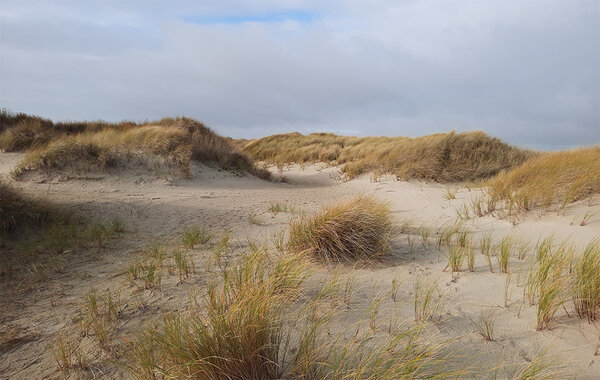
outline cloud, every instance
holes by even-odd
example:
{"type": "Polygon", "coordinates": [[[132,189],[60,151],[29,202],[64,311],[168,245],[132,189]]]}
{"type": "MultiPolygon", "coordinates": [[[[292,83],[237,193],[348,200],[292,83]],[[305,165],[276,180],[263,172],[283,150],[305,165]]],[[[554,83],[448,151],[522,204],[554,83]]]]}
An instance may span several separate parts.
{"type": "Polygon", "coordinates": [[[183,114],[202,120],[223,134],[238,137],[254,137],[293,130],[368,135],[421,135],[440,131],[480,129],[522,146],[553,149],[600,142],[600,25],[600,3],[580,1],[567,2],[477,1],[381,1],[299,1],[145,2],[143,9],[138,2],[4,2],[0,12],[2,57],[0,75],[0,103],[11,110],[29,112],[59,119],[150,119],[183,114]]]}

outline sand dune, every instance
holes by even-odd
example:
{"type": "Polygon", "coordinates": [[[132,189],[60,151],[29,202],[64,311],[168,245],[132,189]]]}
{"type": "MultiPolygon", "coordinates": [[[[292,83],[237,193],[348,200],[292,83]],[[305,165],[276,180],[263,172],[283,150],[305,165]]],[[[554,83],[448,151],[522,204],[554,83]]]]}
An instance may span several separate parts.
{"type": "MultiPolygon", "coordinates": [[[[196,271],[181,281],[176,275],[165,272],[159,288],[139,290],[127,278],[126,269],[139,258],[144,248],[153,245],[178,246],[185,227],[196,225],[218,233],[230,229],[232,245],[225,260],[233,261],[248,248],[249,241],[272,242],[275,235],[287,231],[289,220],[299,214],[314,212],[324,206],[362,193],[390,203],[394,219],[405,228],[394,240],[393,261],[355,268],[342,267],[335,270],[315,263],[307,287],[316,287],[320,281],[335,275],[356,280],[355,292],[343,313],[336,317],[331,328],[334,333],[361,319],[374,295],[396,290],[395,302],[390,296],[382,300],[375,318],[379,327],[388,325],[393,314],[400,325],[414,324],[414,281],[418,276],[437,280],[445,305],[439,320],[426,325],[424,336],[447,343],[447,351],[456,355],[452,365],[470,370],[464,377],[491,377],[490,368],[497,368],[498,379],[510,377],[545,350],[577,378],[598,378],[600,371],[599,357],[595,356],[599,335],[598,327],[573,315],[569,305],[557,312],[557,323],[549,330],[536,331],[536,308],[523,303],[523,284],[531,261],[510,258],[510,281],[506,287],[508,274],[490,273],[484,256],[477,252],[473,272],[464,271],[455,276],[450,273],[444,253],[436,249],[435,240],[440,227],[457,221],[457,210],[482,191],[459,186],[396,181],[391,177],[381,177],[374,183],[366,175],[351,181],[342,181],[338,167],[319,165],[285,167],[282,172],[272,168],[275,177],[285,176],[287,182],[269,182],[250,176],[193,164],[191,179],[158,178],[153,173],[125,170],[99,176],[95,179],[49,180],[10,182],[29,196],[51,200],[64,208],[82,212],[97,220],[109,221],[119,217],[127,231],[100,249],[74,249],[62,255],[63,273],[48,271],[42,277],[28,276],[25,280],[1,282],[0,306],[5,346],[1,348],[0,378],[51,378],[61,376],[51,349],[59,331],[77,331],[85,297],[91,289],[111,291],[121,299],[122,305],[114,337],[118,343],[128,342],[142,325],[168,311],[182,312],[191,308],[190,294],[201,294],[215,274],[208,268],[212,248],[200,246],[188,251],[196,271]],[[495,310],[495,340],[487,343],[476,333],[472,320],[477,320],[482,311],[495,310]],[[289,206],[294,212],[273,213],[267,210],[275,203],[289,206]],[[456,199],[444,199],[447,188],[456,190],[456,199]],[[14,339],[5,338],[14,333],[14,339]]],[[[580,249],[600,233],[600,203],[587,201],[572,204],[559,212],[530,211],[510,220],[486,216],[462,221],[463,227],[473,232],[473,241],[491,231],[496,242],[508,234],[531,241],[530,251],[539,239],[554,234],[557,241],[568,240],[580,249]],[[578,221],[586,214],[593,215],[583,227],[578,221]]],[[[102,350],[90,337],[81,339],[81,347],[89,358],[86,370],[69,372],[72,377],[130,378],[129,371],[116,364],[123,356],[119,349],[102,350]]],[[[0,172],[5,181],[22,154],[0,153],[0,172]]]]}

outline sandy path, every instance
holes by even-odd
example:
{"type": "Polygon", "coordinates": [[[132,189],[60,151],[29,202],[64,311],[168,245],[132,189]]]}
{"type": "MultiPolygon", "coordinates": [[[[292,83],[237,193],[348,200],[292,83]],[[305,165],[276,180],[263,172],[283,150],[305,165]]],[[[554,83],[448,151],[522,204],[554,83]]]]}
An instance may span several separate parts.
{"type": "MultiPolygon", "coordinates": [[[[262,241],[285,229],[291,215],[287,213],[273,215],[266,210],[274,202],[284,203],[300,211],[312,212],[325,205],[353,195],[365,193],[390,201],[393,212],[399,222],[410,222],[413,227],[427,226],[433,230],[444,223],[455,221],[457,207],[476,196],[477,190],[459,189],[456,200],[444,200],[444,185],[398,182],[386,177],[375,183],[364,177],[348,182],[339,181],[336,168],[309,167],[304,170],[294,168],[284,171],[289,183],[274,183],[198,166],[191,180],[159,181],[146,174],[117,173],[96,181],[84,180],[12,183],[31,195],[49,199],[66,207],[80,210],[99,219],[108,220],[117,217],[125,222],[127,232],[124,237],[101,252],[72,252],[65,256],[65,273],[52,275],[42,283],[34,284],[26,290],[3,286],[0,320],[4,326],[25,326],[31,338],[0,354],[0,377],[13,378],[17,376],[28,378],[52,377],[59,376],[47,348],[56,332],[72,324],[84,294],[90,289],[128,289],[122,275],[125,267],[137,258],[136,248],[148,246],[154,242],[164,244],[179,237],[185,226],[196,224],[214,230],[233,229],[238,253],[243,252],[247,238],[262,241]],[[250,213],[264,222],[260,225],[248,223],[250,213]]],[[[562,318],[560,326],[550,331],[535,332],[535,307],[521,307],[521,288],[516,287],[519,271],[526,263],[514,261],[508,308],[504,298],[506,275],[489,272],[483,258],[478,255],[474,273],[464,273],[453,282],[450,273],[441,271],[445,266],[445,257],[429,246],[422,246],[418,236],[413,236],[414,248],[409,250],[405,236],[401,236],[396,254],[399,259],[395,264],[345,273],[358,279],[357,294],[347,318],[360,318],[375,288],[389,291],[395,278],[404,284],[400,291],[399,302],[385,301],[382,305],[381,320],[395,309],[409,324],[412,319],[412,284],[417,274],[439,279],[440,290],[446,295],[447,307],[443,321],[432,328],[438,337],[450,340],[452,349],[460,350],[469,365],[496,366],[498,362],[519,362],[531,360],[539,350],[548,347],[570,362],[580,378],[593,378],[600,373],[599,359],[593,355],[598,333],[595,327],[575,318],[562,318]],[[498,340],[485,343],[473,330],[469,317],[476,318],[482,308],[496,308],[498,340]]],[[[464,225],[477,234],[492,231],[497,239],[508,233],[529,238],[534,245],[538,237],[554,233],[558,239],[569,239],[581,247],[600,233],[600,205],[574,204],[561,213],[530,213],[515,226],[509,221],[486,217],[465,221],[464,225]],[[595,214],[586,226],[581,226],[576,222],[586,211],[595,214]]],[[[177,287],[176,279],[166,278],[160,293],[144,293],[146,306],[128,315],[118,334],[125,336],[143,322],[164,311],[186,308],[189,291],[207,284],[201,273],[177,287]]],[[[124,373],[100,361],[92,367],[96,375],[118,378],[124,373]]],[[[19,160],[19,155],[0,154],[0,175],[5,175],[19,160]]],[[[199,249],[193,253],[199,264],[208,253],[199,249]]]]}

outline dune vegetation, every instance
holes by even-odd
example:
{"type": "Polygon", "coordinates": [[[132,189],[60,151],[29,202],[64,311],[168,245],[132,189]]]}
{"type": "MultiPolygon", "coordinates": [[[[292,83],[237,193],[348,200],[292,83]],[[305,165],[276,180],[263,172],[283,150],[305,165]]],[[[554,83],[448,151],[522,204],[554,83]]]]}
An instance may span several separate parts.
{"type": "Polygon", "coordinates": [[[330,325],[338,312],[332,300],[337,298],[341,289],[338,279],[329,280],[313,297],[306,294],[303,283],[310,273],[305,257],[288,254],[273,260],[265,250],[255,247],[234,266],[223,271],[221,279],[210,288],[199,309],[188,313],[167,314],[158,322],[142,328],[127,348],[126,366],[136,378],[227,379],[378,379],[455,378],[460,372],[442,366],[447,363],[443,344],[424,340],[420,336],[421,330],[417,327],[390,333],[388,337],[380,337],[379,342],[373,339],[377,334],[363,323],[352,326],[350,338],[344,333],[331,337],[330,325]]]}
{"type": "Polygon", "coordinates": [[[28,153],[22,163],[14,171],[16,178],[27,171],[44,170],[59,170],[75,165],[77,170],[104,169],[121,165],[143,155],[161,158],[167,166],[179,168],[185,176],[189,176],[191,162],[196,161],[226,169],[242,170],[263,178],[268,178],[270,173],[256,167],[252,161],[229,140],[216,134],[202,123],[186,117],[168,118],[157,121],[138,124],[133,122],[107,123],[102,121],[92,122],[54,122],[39,117],[3,111],[0,118],[0,149],[11,152],[19,151],[28,153]]]}
{"type": "Polygon", "coordinates": [[[290,234],[289,246],[292,251],[301,253],[325,262],[351,261],[374,259],[383,256],[389,252],[394,225],[388,205],[370,197],[361,196],[324,208],[312,216],[302,216],[293,220],[290,225],[290,234]]]}
{"type": "Polygon", "coordinates": [[[528,210],[534,207],[541,207],[548,208],[554,203],[558,203],[561,208],[570,203],[584,199],[600,192],[600,147],[585,148],[541,154],[532,158],[520,166],[510,171],[504,172],[487,181],[490,197],[495,201],[504,201],[510,209],[528,210]]]}
{"type": "Polygon", "coordinates": [[[14,233],[26,226],[40,226],[50,217],[50,209],[30,200],[24,198],[13,189],[5,184],[0,183],[0,242],[10,234],[14,233]]]}
{"type": "Polygon", "coordinates": [[[490,177],[504,170],[513,168],[523,163],[532,153],[511,146],[482,132],[473,132],[459,133],[451,132],[430,135],[416,138],[402,137],[350,137],[324,133],[314,133],[306,136],[298,133],[292,133],[269,136],[247,143],[244,149],[253,159],[276,165],[324,162],[343,166],[342,171],[350,179],[367,172],[378,174],[390,173],[401,179],[414,179],[441,182],[470,181],[490,177]]]}
{"type": "Polygon", "coordinates": [[[68,211],[50,202],[36,199],[23,195],[16,189],[4,184],[0,183],[0,276],[12,277],[18,273],[25,275],[38,273],[51,267],[56,271],[61,272],[63,267],[62,258],[63,253],[76,247],[93,249],[97,251],[105,247],[107,241],[124,231],[124,225],[119,219],[113,219],[109,221],[93,221],[88,217],[68,211]]]}

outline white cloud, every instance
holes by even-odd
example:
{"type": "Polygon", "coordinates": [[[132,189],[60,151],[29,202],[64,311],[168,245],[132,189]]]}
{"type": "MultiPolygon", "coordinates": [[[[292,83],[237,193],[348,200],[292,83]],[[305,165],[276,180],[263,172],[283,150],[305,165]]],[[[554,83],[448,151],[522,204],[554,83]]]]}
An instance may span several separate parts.
{"type": "Polygon", "coordinates": [[[600,25],[600,2],[572,1],[453,1],[312,1],[128,2],[30,2],[4,1],[0,10],[2,62],[1,66],[0,103],[6,108],[62,119],[143,119],[182,114],[201,119],[225,135],[253,137],[291,130],[311,131],[324,130],[365,135],[420,135],[437,131],[482,129],[519,145],[550,148],[600,142],[600,25]]]}

